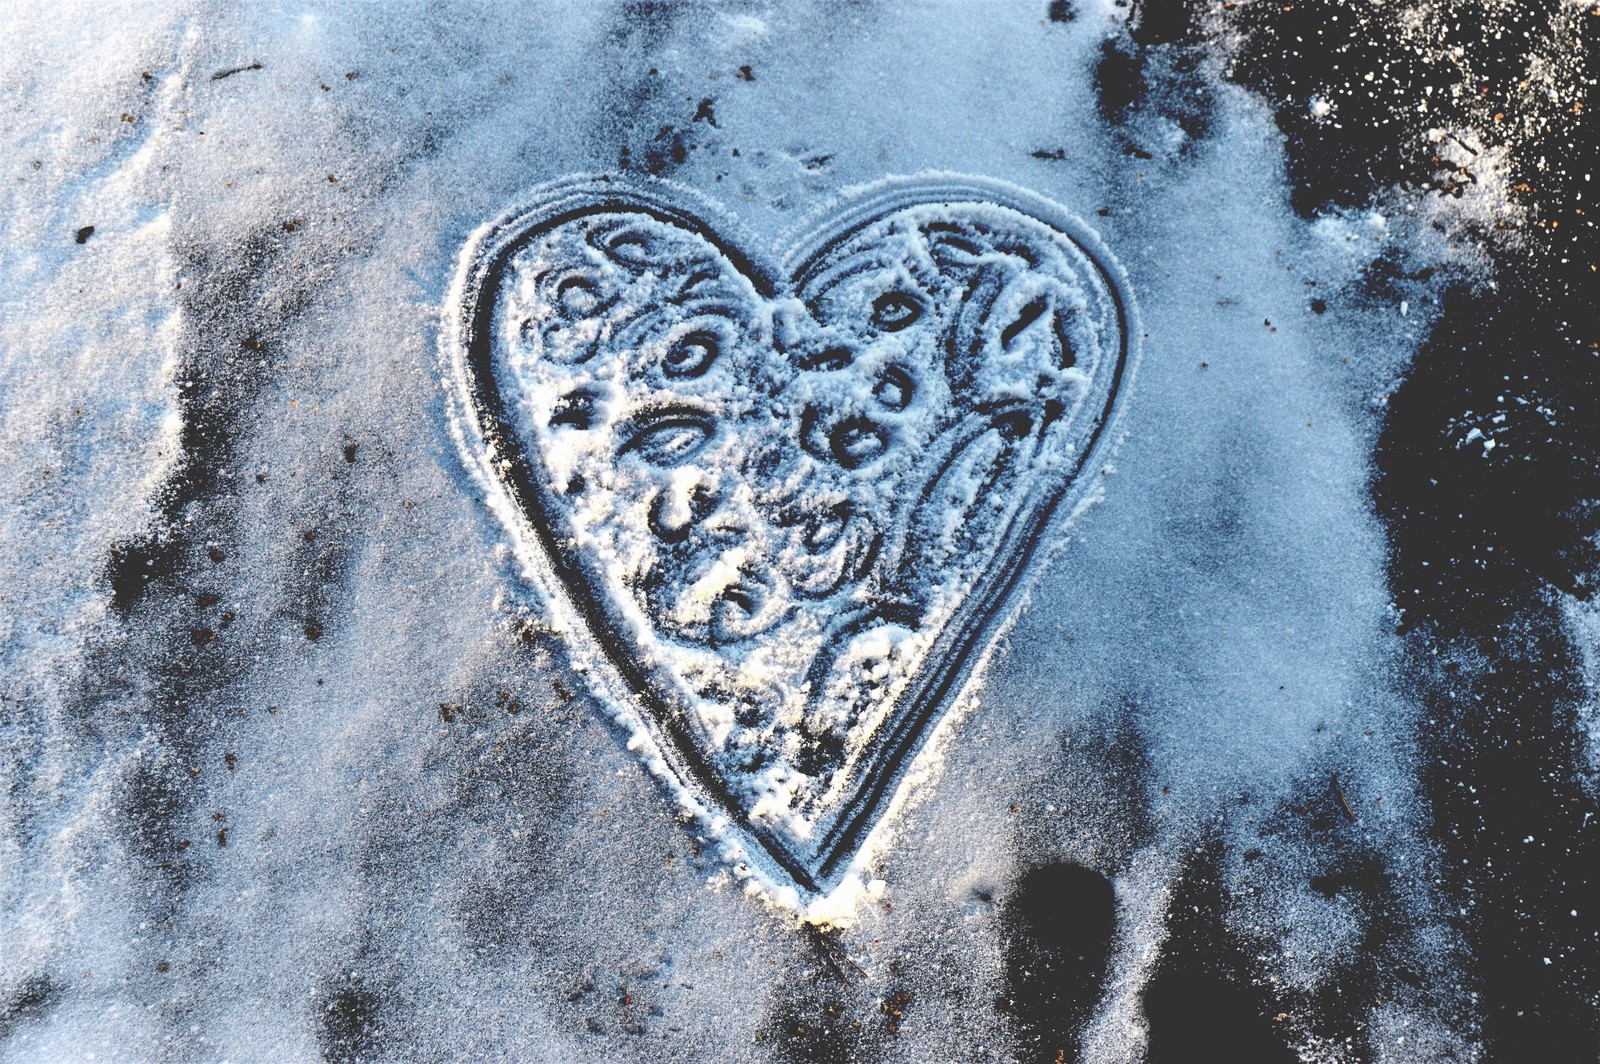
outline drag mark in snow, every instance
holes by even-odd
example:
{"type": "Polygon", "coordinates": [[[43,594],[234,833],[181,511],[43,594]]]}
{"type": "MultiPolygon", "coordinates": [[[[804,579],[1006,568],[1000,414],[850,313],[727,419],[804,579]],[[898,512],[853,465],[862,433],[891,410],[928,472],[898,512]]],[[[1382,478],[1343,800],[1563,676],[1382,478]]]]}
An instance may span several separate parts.
{"type": "Polygon", "coordinates": [[[1115,267],[1092,233],[1052,204],[993,183],[936,179],[887,183],[846,203],[793,241],[782,265],[771,267],[718,234],[729,230],[664,186],[626,188],[605,180],[560,184],[480,234],[464,256],[455,331],[446,352],[464,396],[462,434],[473,462],[497,492],[534,575],[603,664],[596,682],[624,721],[642,711],[636,747],[707,816],[736,829],[742,856],[768,884],[814,897],[835,887],[890,804],[933,727],[963,697],[1044,549],[1081,502],[1106,457],[1109,424],[1129,376],[1132,307],[1115,267]]]}

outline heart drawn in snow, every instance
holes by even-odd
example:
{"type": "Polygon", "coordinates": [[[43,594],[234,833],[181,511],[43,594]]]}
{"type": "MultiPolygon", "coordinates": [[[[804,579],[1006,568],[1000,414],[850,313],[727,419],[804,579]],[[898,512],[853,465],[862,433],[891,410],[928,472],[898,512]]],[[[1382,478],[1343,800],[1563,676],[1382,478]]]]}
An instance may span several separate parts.
{"type": "Polygon", "coordinates": [[[769,263],[708,209],[667,188],[596,179],[557,184],[476,236],[464,254],[446,341],[466,449],[555,611],[573,634],[599,694],[646,730],[648,759],[713,826],[738,832],[745,860],[771,883],[815,896],[835,886],[899,789],[910,764],[941,717],[960,700],[1040,558],[1104,464],[1109,424],[1131,368],[1132,307],[1111,258],[1083,225],[1049,202],[996,183],[935,177],[886,182],[845,202],[769,263]]]}

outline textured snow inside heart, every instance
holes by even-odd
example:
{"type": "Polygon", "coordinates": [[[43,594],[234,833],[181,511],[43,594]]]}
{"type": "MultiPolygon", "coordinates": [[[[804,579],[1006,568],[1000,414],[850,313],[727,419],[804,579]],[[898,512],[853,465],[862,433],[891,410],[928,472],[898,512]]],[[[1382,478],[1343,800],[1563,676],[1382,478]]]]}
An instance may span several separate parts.
{"type": "Polygon", "coordinates": [[[859,202],[799,240],[783,271],[744,257],[705,223],[652,197],[604,189],[559,197],[502,225],[484,257],[473,336],[484,435],[510,453],[511,487],[566,597],[645,712],[675,768],[743,827],[796,883],[816,889],[861,842],[931,727],[954,701],[1104,425],[1126,363],[1126,307],[1106,269],[1063,227],[1017,207],[931,185],[859,202]]]}

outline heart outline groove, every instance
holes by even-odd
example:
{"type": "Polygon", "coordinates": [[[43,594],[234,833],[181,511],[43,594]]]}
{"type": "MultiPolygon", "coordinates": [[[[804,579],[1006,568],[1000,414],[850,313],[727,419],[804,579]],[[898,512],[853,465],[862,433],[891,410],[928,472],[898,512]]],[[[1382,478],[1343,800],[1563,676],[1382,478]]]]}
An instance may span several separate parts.
{"type": "Polygon", "coordinates": [[[828,895],[845,876],[902,793],[908,771],[938,726],[974,685],[991,648],[1104,467],[1137,355],[1137,315],[1121,268],[1091,229],[1053,202],[996,181],[938,175],[880,181],[816,216],[768,255],[715,205],[667,183],[583,176],[545,186],[467,241],[445,316],[442,349],[457,441],[559,625],[573,632],[591,684],[623,722],[643,727],[648,764],[715,833],[735,839],[735,866],[809,899],[828,895]]]}

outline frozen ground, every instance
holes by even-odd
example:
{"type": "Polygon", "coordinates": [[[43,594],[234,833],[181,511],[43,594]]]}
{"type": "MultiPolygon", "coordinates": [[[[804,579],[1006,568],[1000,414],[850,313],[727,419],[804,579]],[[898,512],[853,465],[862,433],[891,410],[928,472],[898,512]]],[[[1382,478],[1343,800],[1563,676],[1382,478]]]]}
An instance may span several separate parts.
{"type": "MultiPolygon", "coordinates": [[[[1314,140],[1286,117],[1277,68],[1211,12],[1075,4],[24,4],[7,9],[2,57],[4,238],[0,240],[0,1055],[6,1060],[1176,1060],[1206,1039],[1234,1045],[1241,1059],[1517,1060],[1516,990],[1493,990],[1503,956],[1560,985],[1531,1006],[1541,1031],[1580,1032],[1593,1009],[1595,917],[1575,899],[1588,884],[1596,627],[1582,540],[1466,621],[1450,611],[1468,551],[1407,510],[1443,478],[1422,457],[1436,423],[1393,419],[1437,395],[1450,461],[1502,462],[1526,408],[1548,411],[1532,433],[1577,455],[1580,390],[1495,387],[1457,403],[1441,353],[1471,328],[1446,319],[1499,296],[1541,306],[1480,237],[1514,212],[1517,143],[1439,162],[1468,126],[1441,125],[1435,162],[1447,171],[1478,168],[1464,195],[1406,184],[1375,165],[1357,189],[1320,190],[1314,140]],[[951,172],[1017,185],[1083,218],[1126,269],[1144,355],[1094,505],[1070,529],[998,647],[975,703],[947,729],[859,879],[810,924],[773,891],[749,890],[631,749],[604,694],[572,668],[586,650],[521,566],[454,437],[451,375],[441,367],[459,255],[478,226],[569,174],[661,178],[720,207],[775,262],[792,227],[860,187],[892,175],[951,172]],[[1552,808],[1474,828],[1479,735],[1534,742],[1518,721],[1546,719],[1552,808]],[[1496,877],[1514,835],[1530,878],[1562,885],[1526,904],[1496,877]]],[[[1304,121],[1337,124],[1341,105],[1304,92],[1289,101],[1304,121]]],[[[1562,45],[1531,43],[1557,85],[1562,45]]]]}

